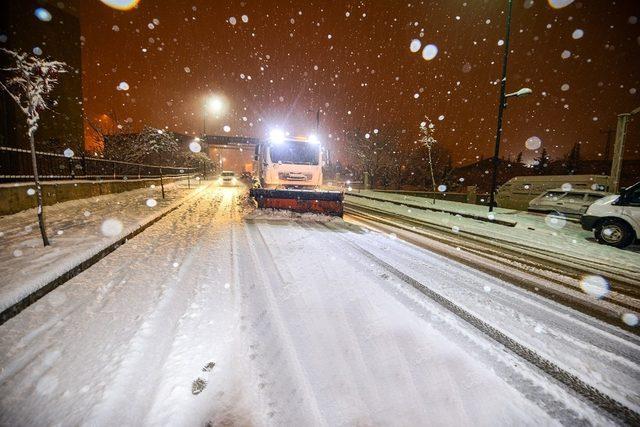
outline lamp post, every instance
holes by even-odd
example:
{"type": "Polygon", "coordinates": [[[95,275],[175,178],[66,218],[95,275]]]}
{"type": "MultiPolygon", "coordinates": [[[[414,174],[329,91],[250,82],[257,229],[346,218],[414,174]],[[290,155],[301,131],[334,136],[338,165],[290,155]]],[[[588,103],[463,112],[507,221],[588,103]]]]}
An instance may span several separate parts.
{"type": "Polygon", "coordinates": [[[502,120],[507,98],[512,97],[523,97],[531,94],[532,90],[528,88],[524,88],[506,95],[507,68],[509,49],[510,31],[512,8],[512,0],[507,0],[506,32],[504,44],[505,46],[503,58],[501,86],[499,104],[496,136],[493,159],[493,168],[489,206],[489,211],[492,212],[495,199],[498,166],[499,160],[500,143],[502,130],[502,120]]]}

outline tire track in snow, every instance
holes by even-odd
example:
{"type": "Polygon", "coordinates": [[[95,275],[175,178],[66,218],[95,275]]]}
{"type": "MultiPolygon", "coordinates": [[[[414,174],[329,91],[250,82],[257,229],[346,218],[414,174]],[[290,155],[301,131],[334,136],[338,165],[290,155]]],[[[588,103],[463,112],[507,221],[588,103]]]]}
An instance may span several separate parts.
{"type": "MultiPolygon", "coordinates": [[[[575,375],[568,372],[540,355],[536,352],[516,341],[501,331],[482,320],[437,292],[431,289],[357,244],[341,236],[342,240],[370,260],[428,297],[493,340],[503,345],[509,350],[548,375],[558,381],[608,413],[615,418],[630,424],[640,424],[640,414],[588,384],[575,375]]],[[[326,227],[330,229],[325,223],[319,223],[326,227]]]]}
{"type": "MultiPolygon", "coordinates": [[[[284,355],[280,356],[285,359],[285,364],[290,367],[292,372],[288,375],[293,377],[295,385],[302,388],[304,401],[300,402],[307,411],[300,411],[299,416],[312,414],[311,420],[320,425],[328,425],[322,414],[313,390],[305,374],[286,323],[278,305],[272,286],[281,286],[284,281],[278,270],[268,244],[253,222],[247,221],[245,229],[248,237],[251,257],[254,265],[261,268],[256,268],[257,278],[262,286],[262,297],[266,306],[266,313],[274,323],[275,337],[279,339],[284,355]]],[[[256,298],[260,291],[256,290],[250,299],[253,304],[257,303],[256,298]]],[[[299,423],[306,418],[301,417],[299,423]]],[[[268,420],[263,420],[268,423],[268,420]]]]}
{"type": "MultiPolygon", "coordinates": [[[[366,380],[383,374],[372,370],[375,366],[385,366],[386,360],[393,359],[397,369],[394,373],[401,378],[401,382],[406,385],[405,396],[408,401],[419,401],[421,396],[411,371],[406,353],[400,349],[399,341],[386,327],[379,330],[370,329],[367,337],[362,334],[363,319],[375,317],[378,312],[370,299],[355,299],[347,304],[332,307],[331,294],[324,289],[310,288],[306,287],[305,292],[305,300],[318,301],[331,312],[314,310],[314,323],[337,325],[332,339],[323,344],[324,351],[335,359],[334,364],[337,375],[345,379],[344,383],[354,385],[347,394],[357,400],[357,407],[367,407],[366,414],[375,414],[384,404],[386,390],[371,386],[366,380]],[[377,345],[385,348],[384,352],[366,351],[377,345]],[[340,352],[344,348],[351,349],[348,357],[340,352]],[[358,372],[366,372],[366,375],[358,375],[358,372]],[[357,353],[354,359],[352,352],[357,353]]],[[[317,266],[323,275],[314,279],[329,284],[340,283],[341,276],[332,262],[326,263],[322,256],[326,250],[336,244],[323,236],[319,236],[318,228],[310,228],[306,222],[292,222],[287,224],[288,229],[294,228],[303,236],[301,244],[313,240],[312,248],[307,244],[305,248],[305,258],[318,260],[317,266]],[[318,245],[317,242],[327,242],[327,245],[318,245]]],[[[269,247],[279,271],[292,271],[295,276],[295,269],[287,263],[294,249],[288,246],[282,247],[277,240],[281,240],[278,222],[261,221],[255,223],[265,241],[274,243],[269,247]]],[[[375,421],[361,419],[360,422],[372,424],[375,421]]],[[[331,254],[339,254],[341,249],[336,248],[331,254]]],[[[417,412],[421,412],[420,408],[416,407],[417,412]]]]}
{"type": "MultiPolygon", "coordinates": [[[[321,227],[307,229],[294,221],[256,220],[256,226],[260,229],[273,252],[273,261],[288,280],[286,272],[292,272],[293,287],[284,280],[274,291],[289,326],[304,369],[329,424],[356,423],[390,425],[493,423],[497,417],[518,425],[531,424],[536,420],[552,421],[548,414],[524,393],[518,393],[500,376],[487,369],[487,364],[468,354],[468,348],[461,346],[428,323],[421,322],[416,312],[386,290],[387,280],[374,273],[364,257],[358,255],[355,264],[349,260],[355,252],[321,227]],[[364,364],[354,363],[354,352],[363,354],[364,364]],[[354,382],[341,374],[344,368],[358,378],[354,382]],[[367,402],[367,407],[359,406],[353,398],[352,394],[367,402]],[[338,314],[341,309],[349,313],[346,321],[338,314]],[[372,392],[377,390],[383,399],[376,401],[372,392]],[[357,338],[353,340],[346,338],[355,332],[357,338]],[[508,399],[496,407],[495,401],[508,399]],[[410,379],[406,373],[407,366],[410,370],[410,379]],[[344,401],[349,402],[345,409],[342,405],[344,401]]],[[[567,415],[558,419],[585,421],[578,417],[567,415]]],[[[491,368],[502,367],[502,363],[492,363],[491,368]]],[[[593,411],[592,419],[603,419],[593,411]]],[[[559,401],[548,399],[553,406],[559,401]]]]}
{"type": "MultiPolygon", "coordinates": [[[[640,385],[640,343],[637,336],[593,318],[557,302],[548,300],[537,293],[524,290],[504,280],[475,269],[464,264],[456,266],[456,257],[452,260],[437,252],[429,251],[429,243],[422,244],[424,238],[416,238],[410,233],[395,229],[385,229],[381,231],[374,227],[375,233],[351,233],[347,236],[402,271],[410,271],[415,279],[428,285],[466,310],[483,319],[490,319],[490,323],[502,330],[508,330],[511,337],[537,351],[543,357],[553,361],[564,369],[602,390],[607,390],[606,394],[637,411],[638,392],[640,385]],[[393,238],[396,231],[399,239],[393,238]]],[[[348,224],[347,228],[353,230],[359,226],[348,224]]],[[[337,231],[344,233],[344,228],[337,231]]]]}

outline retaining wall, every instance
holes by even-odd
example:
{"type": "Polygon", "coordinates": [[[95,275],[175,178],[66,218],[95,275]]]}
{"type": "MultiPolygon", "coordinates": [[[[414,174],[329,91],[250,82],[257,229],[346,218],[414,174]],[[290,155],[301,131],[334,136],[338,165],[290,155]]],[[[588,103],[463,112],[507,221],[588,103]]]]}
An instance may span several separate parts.
{"type": "MultiPolygon", "coordinates": [[[[60,202],[122,192],[160,184],[160,179],[133,179],[127,180],[81,181],[66,181],[62,182],[48,181],[42,183],[44,205],[52,205],[60,202]]],[[[27,190],[36,188],[33,183],[0,184],[0,216],[13,214],[28,209],[36,207],[36,194],[29,195],[27,190]]],[[[175,181],[178,178],[163,178],[165,184],[175,181]]]]}

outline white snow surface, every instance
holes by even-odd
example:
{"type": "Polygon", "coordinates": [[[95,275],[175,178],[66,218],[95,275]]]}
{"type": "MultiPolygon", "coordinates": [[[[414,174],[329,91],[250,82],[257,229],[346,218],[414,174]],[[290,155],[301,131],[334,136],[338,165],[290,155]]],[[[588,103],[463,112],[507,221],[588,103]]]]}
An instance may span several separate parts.
{"type": "Polygon", "coordinates": [[[640,401],[639,347],[636,336],[594,321],[582,323],[580,315],[480,272],[394,238],[336,220],[319,221],[248,216],[239,188],[207,188],[114,252],[0,326],[0,425],[203,425],[507,425],[612,424],[612,420],[423,295],[363,254],[364,250],[405,272],[504,332],[636,410],[640,401]]]}
{"type": "Polygon", "coordinates": [[[499,225],[489,219],[488,207],[457,202],[438,200],[434,204],[432,199],[427,198],[382,192],[358,190],[354,193],[378,199],[372,200],[346,194],[346,203],[374,208],[441,226],[450,228],[452,233],[460,234],[471,233],[493,239],[497,242],[511,245],[549,255],[569,263],[577,263],[583,266],[601,266],[623,271],[627,275],[634,275],[640,281],[640,248],[635,246],[622,250],[597,243],[593,237],[593,233],[582,229],[580,224],[569,221],[555,221],[552,216],[540,215],[515,210],[494,208],[493,219],[518,223],[515,227],[499,225]],[[394,203],[409,203],[419,205],[429,209],[439,209],[462,214],[476,215],[487,220],[480,220],[446,213],[420,209],[410,206],[402,206],[394,203]]]}
{"type": "Polygon", "coordinates": [[[60,203],[44,207],[47,230],[51,245],[47,247],[43,247],[37,220],[36,207],[13,215],[0,217],[0,311],[4,310],[40,288],[63,273],[75,267],[114,242],[167,211],[193,192],[198,191],[194,181],[192,189],[188,191],[186,182],[172,183],[165,185],[165,200],[162,199],[160,185],[132,191],[112,194],[60,203]],[[101,228],[105,221],[109,224],[122,224],[122,228],[113,235],[106,235],[101,228]],[[152,209],[145,203],[152,198],[158,202],[152,209]]]}

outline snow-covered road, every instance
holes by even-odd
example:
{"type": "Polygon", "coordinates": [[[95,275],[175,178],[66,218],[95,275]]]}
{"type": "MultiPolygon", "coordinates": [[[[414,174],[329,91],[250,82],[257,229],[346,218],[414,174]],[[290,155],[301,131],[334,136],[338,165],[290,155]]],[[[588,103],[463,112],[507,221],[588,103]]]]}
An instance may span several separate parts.
{"type": "Polygon", "coordinates": [[[192,425],[196,424],[313,425],[494,425],[612,424],[614,420],[603,410],[510,351],[403,280],[396,268],[551,362],[594,389],[636,412],[640,409],[640,343],[636,336],[583,316],[475,270],[389,236],[336,220],[299,219],[287,220],[247,213],[242,189],[210,187],[87,270],[49,294],[0,327],[0,425],[192,425]]]}

